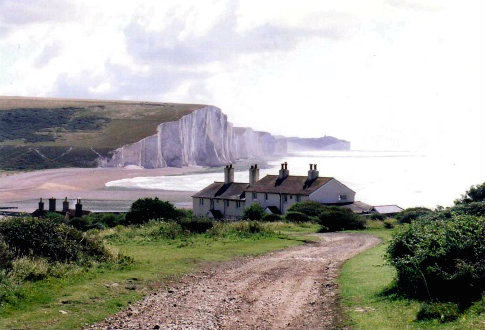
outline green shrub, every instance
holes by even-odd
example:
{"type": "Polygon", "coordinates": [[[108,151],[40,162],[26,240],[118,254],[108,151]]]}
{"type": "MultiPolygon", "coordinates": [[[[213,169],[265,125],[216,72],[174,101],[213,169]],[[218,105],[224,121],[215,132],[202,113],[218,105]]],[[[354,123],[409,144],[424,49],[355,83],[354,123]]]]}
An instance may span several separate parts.
{"type": "Polygon", "coordinates": [[[263,217],[262,221],[269,222],[281,221],[281,219],[282,219],[280,215],[271,213],[272,214],[265,214],[263,217]]]}
{"type": "Polygon", "coordinates": [[[288,211],[285,215],[285,220],[292,222],[308,222],[311,220],[309,216],[307,214],[300,212],[292,211],[288,211]]]}
{"type": "Polygon", "coordinates": [[[415,207],[413,208],[409,208],[397,214],[396,217],[399,223],[409,223],[414,220],[422,216],[432,213],[432,210],[422,207],[415,207]]]}
{"type": "Polygon", "coordinates": [[[65,216],[64,216],[61,214],[54,212],[48,212],[45,217],[46,218],[51,219],[58,222],[65,222],[65,216]]]}
{"type": "Polygon", "coordinates": [[[469,190],[459,199],[455,201],[455,204],[459,204],[477,202],[485,202],[485,181],[484,183],[476,185],[477,186],[471,186],[469,190]]]}
{"type": "Polygon", "coordinates": [[[134,202],[131,207],[129,212],[125,215],[125,224],[142,224],[147,222],[151,220],[177,220],[181,219],[184,214],[184,212],[180,210],[176,209],[174,205],[167,201],[162,201],[157,198],[142,198],[134,202]]]}
{"type": "Polygon", "coordinates": [[[15,282],[20,283],[23,281],[36,281],[44,279],[49,276],[49,264],[47,260],[42,258],[36,258],[23,257],[16,259],[12,262],[12,266],[9,271],[8,276],[15,282]]]}
{"type": "Polygon", "coordinates": [[[213,228],[208,231],[207,234],[210,237],[230,237],[245,238],[252,237],[254,238],[270,236],[275,234],[273,230],[269,228],[268,224],[261,223],[257,221],[238,221],[236,222],[216,222],[213,228]]]}
{"type": "Polygon", "coordinates": [[[326,206],[317,202],[311,201],[303,201],[305,202],[301,202],[293,204],[290,208],[288,208],[287,212],[297,212],[302,213],[308,216],[309,217],[317,217],[319,216],[321,212],[325,210],[326,206]]]}
{"type": "Polygon", "coordinates": [[[205,218],[184,218],[178,222],[183,230],[190,231],[188,232],[195,233],[205,233],[205,232],[213,227],[214,223],[212,220],[205,218]]]}
{"type": "Polygon", "coordinates": [[[386,217],[384,215],[376,213],[373,214],[369,217],[373,220],[381,220],[381,221],[386,219],[386,217]]]}
{"type": "Polygon", "coordinates": [[[0,235],[0,270],[10,268],[11,264],[13,260],[13,255],[11,251],[9,249],[2,235],[0,235]]]}
{"type": "Polygon", "coordinates": [[[248,220],[262,220],[265,214],[265,212],[262,206],[258,203],[253,203],[243,211],[243,219],[248,220]]]}
{"type": "Polygon", "coordinates": [[[409,296],[428,299],[437,299],[443,301],[453,301],[466,304],[479,298],[485,287],[485,218],[470,216],[453,215],[449,218],[435,215],[419,218],[394,236],[387,249],[386,257],[389,263],[395,267],[397,272],[396,285],[399,291],[409,296]]]}
{"type": "Polygon", "coordinates": [[[78,230],[82,231],[86,231],[90,229],[91,229],[91,224],[88,217],[75,217],[68,221],[68,224],[78,230]]]}
{"type": "Polygon", "coordinates": [[[458,305],[453,303],[423,303],[418,311],[416,319],[419,321],[433,320],[435,319],[442,323],[453,321],[457,319],[460,315],[460,311],[458,305]]]}
{"type": "Polygon", "coordinates": [[[325,209],[321,212],[319,216],[318,221],[321,226],[323,231],[339,231],[343,230],[364,229],[365,227],[365,219],[362,217],[354,213],[350,210],[345,208],[334,206],[325,206],[325,209]]]}
{"type": "Polygon", "coordinates": [[[394,222],[391,220],[389,219],[387,219],[383,221],[384,227],[384,228],[389,229],[395,228],[394,227],[394,222]]]}
{"type": "Polygon", "coordinates": [[[485,202],[481,201],[483,202],[473,202],[461,204],[458,204],[448,210],[452,212],[459,214],[466,215],[481,216],[485,216],[485,202]]]}
{"type": "Polygon", "coordinates": [[[172,221],[173,222],[160,222],[159,228],[157,233],[157,237],[159,237],[169,239],[175,239],[180,237],[184,235],[184,231],[181,225],[177,223],[172,221]]]}
{"type": "Polygon", "coordinates": [[[19,218],[11,218],[0,222],[0,233],[12,254],[16,258],[27,257],[36,258],[38,257],[47,259],[50,262],[84,262],[89,260],[104,261],[112,257],[101,241],[93,237],[83,235],[83,233],[65,224],[57,222],[51,219],[19,218]]]}

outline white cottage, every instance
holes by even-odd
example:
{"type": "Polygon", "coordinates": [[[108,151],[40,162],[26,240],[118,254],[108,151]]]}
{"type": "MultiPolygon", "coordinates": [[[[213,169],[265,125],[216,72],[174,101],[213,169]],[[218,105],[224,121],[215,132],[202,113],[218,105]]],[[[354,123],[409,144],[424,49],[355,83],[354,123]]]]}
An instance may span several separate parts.
{"type": "Polygon", "coordinates": [[[353,203],[355,198],[355,192],[334,178],[330,177],[320,177],[316,164],[311,164],[307,176],[290,176],[287,163],[283,163],[278,175],[268,175],[259,180],[259,169],[256,164],[249,169],[249,183],[234,183],[234,168],[230,165],[225,167],[225,182],[215,182],[193,196],[193,210],[195,216],[207,216],[215,218],[228,218],[237,219],[242,217],[244,208],[254,203],[258,203],[264,207],[268,213],[284,214],[290,206],[297,202],[310,200],[324,204],[337,205],[348,205],[353,203]]]}

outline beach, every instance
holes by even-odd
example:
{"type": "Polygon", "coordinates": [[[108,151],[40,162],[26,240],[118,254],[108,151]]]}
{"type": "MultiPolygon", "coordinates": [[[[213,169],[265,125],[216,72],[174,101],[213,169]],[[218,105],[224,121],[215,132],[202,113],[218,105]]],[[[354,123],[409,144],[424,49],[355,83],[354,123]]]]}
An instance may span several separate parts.
{"type": "Polygon", "coordinates": [[[160,177],[205,172],[203,167],[194,166],[194,167],[150,169],[110,168],[69,168],[42,170],[38,171],[10,173],[6,172],[0,174],[0,206],[17,206],[19,211],[31,212],[36,209],[39,198],[47,199],[53,197],[58,199],[58,209],[62,200],[67,196],[73,206],[74,199],[81,198],[87,210],[102,210],[123,211],[127,209],[135,199],[146,197],[155,197],[173,202],[180,207],[191,207],[191,191],[176,191],[153,189],[109,188],[104,185],[108,182],[123,179],[138,177],[160,177]]]}

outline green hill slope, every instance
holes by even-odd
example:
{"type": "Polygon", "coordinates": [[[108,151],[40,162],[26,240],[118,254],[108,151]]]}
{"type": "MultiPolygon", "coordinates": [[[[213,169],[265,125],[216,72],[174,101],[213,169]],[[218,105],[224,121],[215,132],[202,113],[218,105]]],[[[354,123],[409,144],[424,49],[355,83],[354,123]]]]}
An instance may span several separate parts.
{"type": "Polygon", "coordinates": [[[159,123],[177,120],[183,116],[203,106],[195,104],[180,104],[145,102],[90,100],[60,99],[13,97],[0,97],[0,169],[36,169],[77,166],[82,167],[96,166],[96,160],[99,155],[107,155],[112,151],[124,145],[138,141],[150,135],[155,134],[159,123]]]}

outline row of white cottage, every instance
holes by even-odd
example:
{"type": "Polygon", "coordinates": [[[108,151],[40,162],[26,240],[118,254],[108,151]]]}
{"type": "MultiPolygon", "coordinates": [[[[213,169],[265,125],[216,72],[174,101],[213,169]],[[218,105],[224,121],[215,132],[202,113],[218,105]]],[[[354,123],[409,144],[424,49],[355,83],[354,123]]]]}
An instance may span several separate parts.
{"type": "Polygon", "coordinates": [[[291,205],[298,202],[310,200],[324,204],[354,206],[355,192],[334,178],[330,177],[320,177],[316,164],[311,164],[307,176],[290,176],[287,163],[283,163],[278,175],[268,175],[259,180],[259,169],[257,164],[250,167],[249,172],[249,183],[242,183],[234,182],[234,168],[230,165],[226,166],[224,170],[225,182],[215,182],[192,196],[193,200],[193,212],[196,217],[205,217],[235,219],[241,218],[246,207],[256,202],[263,206],[268,213],[284,214],[291,205]]]}

